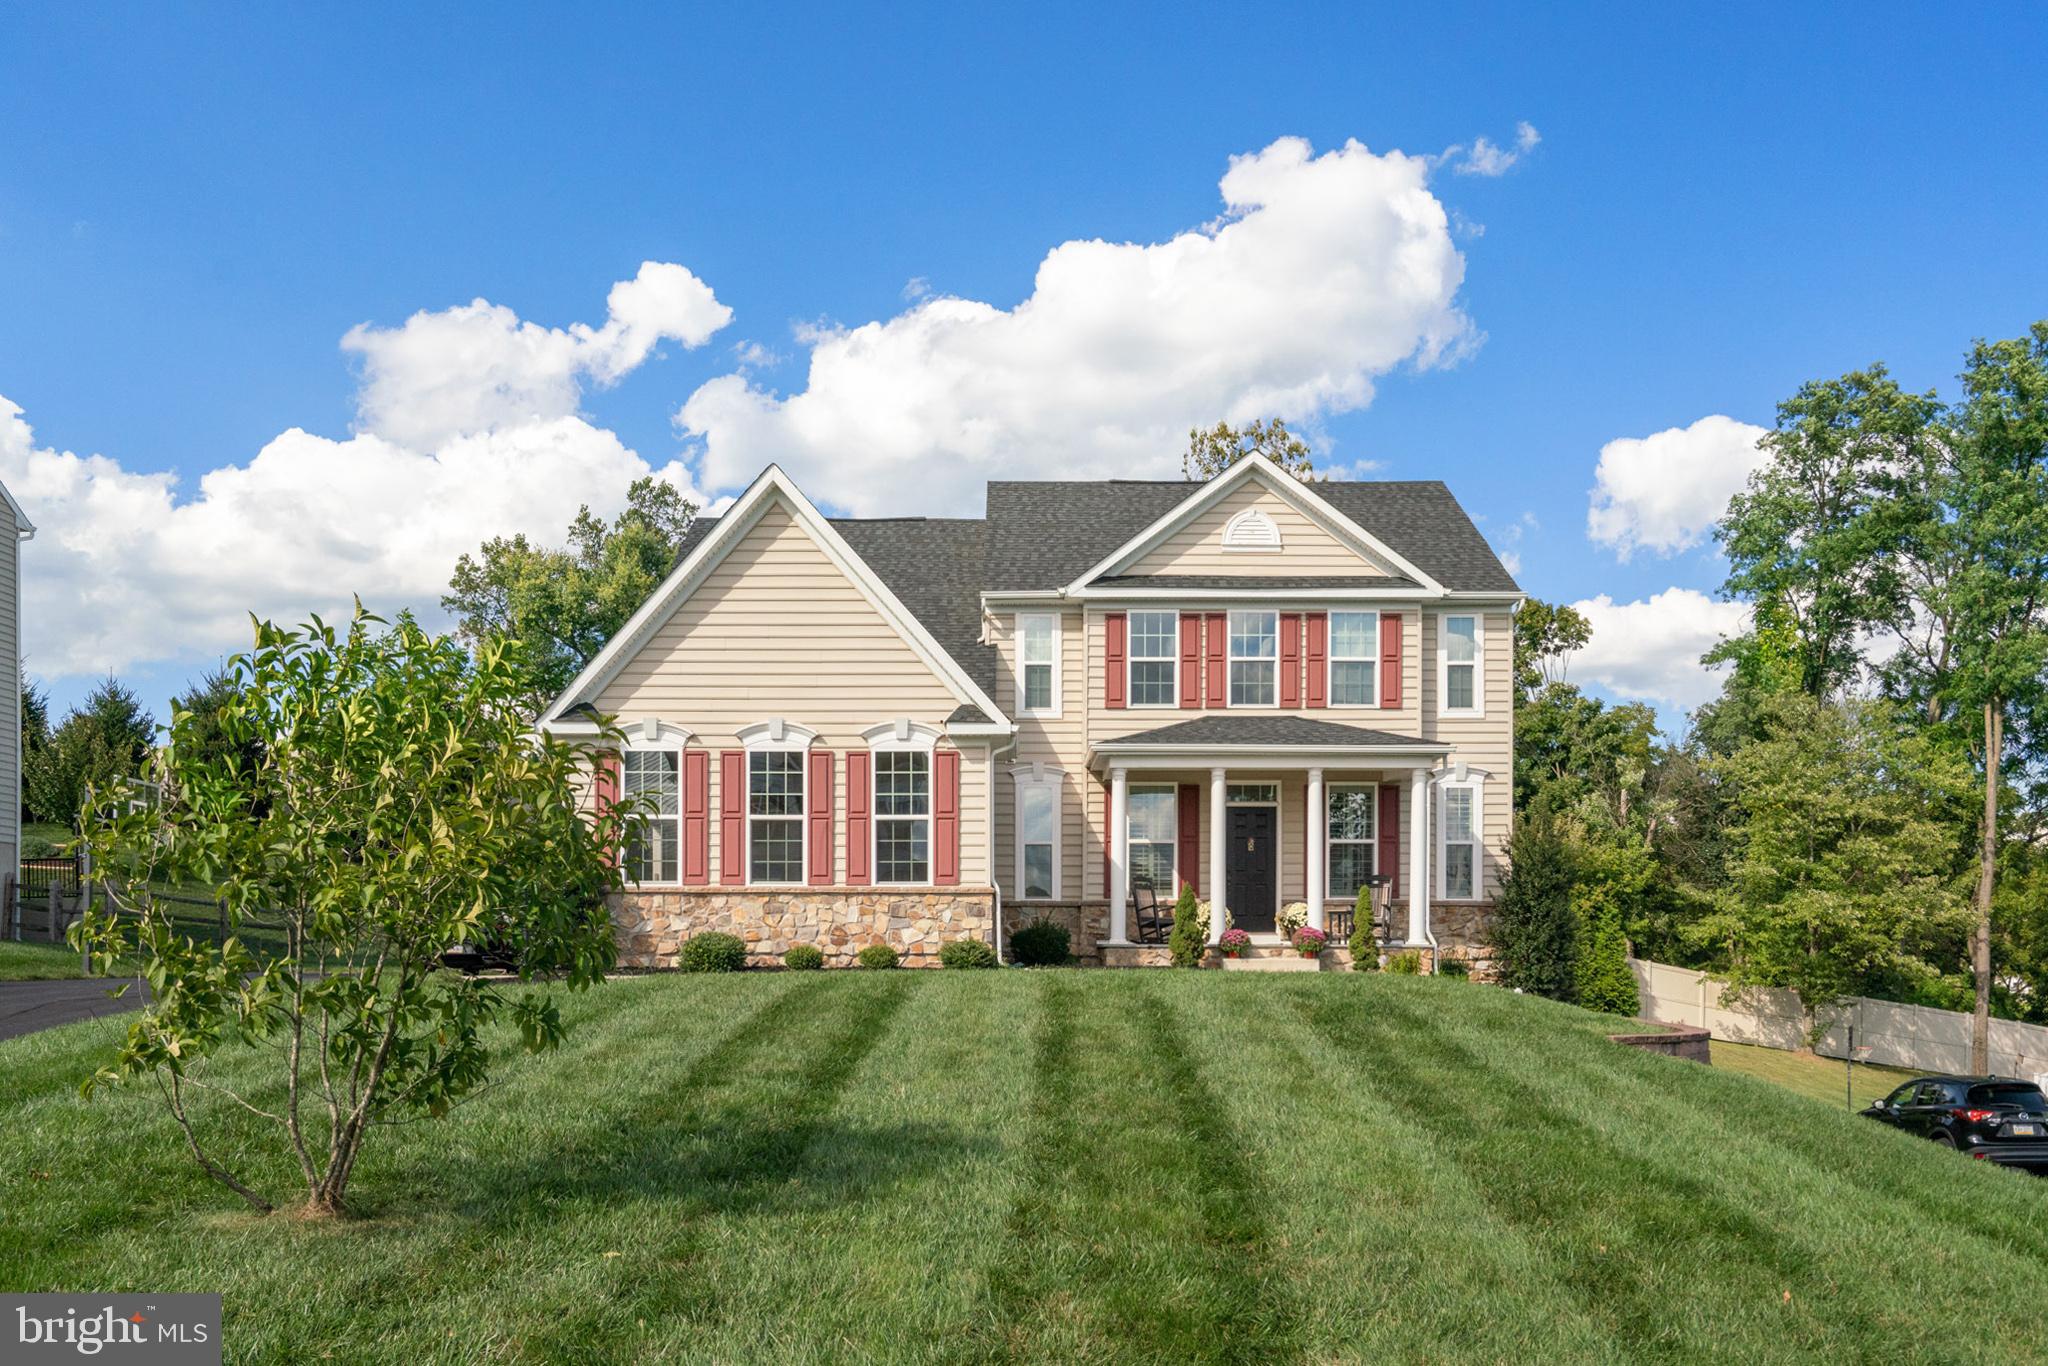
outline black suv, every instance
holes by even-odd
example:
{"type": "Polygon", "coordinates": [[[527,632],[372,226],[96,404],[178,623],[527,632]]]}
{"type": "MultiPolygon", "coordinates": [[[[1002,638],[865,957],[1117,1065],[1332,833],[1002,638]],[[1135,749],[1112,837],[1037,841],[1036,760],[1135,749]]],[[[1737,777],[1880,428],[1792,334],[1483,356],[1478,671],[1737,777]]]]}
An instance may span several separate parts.
{"type": "Polygon", "coordinates": [[[2048,1172],[2048,1099],[2035,1083],[1987,1077],[1929,1076],[1908,1081],[1862,1114],[1981,1160],[2048,1172]]]}

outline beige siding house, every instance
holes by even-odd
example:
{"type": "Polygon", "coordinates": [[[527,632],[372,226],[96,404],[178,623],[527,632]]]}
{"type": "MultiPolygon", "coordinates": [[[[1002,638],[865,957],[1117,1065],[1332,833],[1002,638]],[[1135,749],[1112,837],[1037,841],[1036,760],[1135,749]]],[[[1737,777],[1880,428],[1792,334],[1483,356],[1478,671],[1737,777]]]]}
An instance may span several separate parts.
{"type": "Polygon", "coordinates": [[[10,492],[0,484],[0,653],[16,676],[12,687],[0,688],[0,807],[0,872],[14,889],[19,887],[22,786],[20,603],[20,545],[34,536],[36,530],[10,492]]]}
{"type": "Polygon", "coordinates": [[[827,519],[780,470],[769,468],[723,516],[694,525],[670,577],[541,719],[546,730],[589,736],[606,717],[627,735],[598,790],[631,794],[657,811],[621,857],[628,884],[614,909],[626,962],[666,966],[687,936],[712,928],[740,933],[764,962],[796,943],[816,943],[837,959],[882,941],[922,963],[954,937],[994,939],[1040,917],[1066,923],[1083,958],[1110,963],[1156,961],[1161,924],[1145,910],[1190,884],[1212,907],[1212,939],[1230,922],[1259,938],[1273,934],[1284,906],[1305,902],[1309,922],[1344,938],[1362,889],[1383,946],[1479,957],[1512,816],[1512,614],[1521,590],[1441,483],[1301,482],[1254,456],[1211,482],[993,482],[982,519],[827,519]]]}

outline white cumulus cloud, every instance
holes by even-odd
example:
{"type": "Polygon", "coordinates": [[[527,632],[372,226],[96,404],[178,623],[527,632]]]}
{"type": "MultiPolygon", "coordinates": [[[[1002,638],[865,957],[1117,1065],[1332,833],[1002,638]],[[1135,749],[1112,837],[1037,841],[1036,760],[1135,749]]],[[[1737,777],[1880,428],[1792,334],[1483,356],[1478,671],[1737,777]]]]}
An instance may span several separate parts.
{"type": "Polygon", "coordinates": [[[679,462],[658,469],[575,411],[582,381],[611,382],[644,360],[662,337],[699,345],[726,311],[685,270],[651,264],[611,291],[609,320],[601,327],[541,328],[483,301],[438,313],[420,313],[395,330],[355,329],[346,344],[365,355],[363,430],[342,440],[288,428],[243,463],[210,470],[185,489],[174,474],[130,470],[115,459],[40,446],[20,407],[0,396],[0,475],[39,530],[24,552],[24,651],[35,674],[56,677],[120,670],[138,662],[210,659],[248,644],[248,612],[289,620],[345,610],[353,593],[386,614],[408,606],[434,616],[456,558],[490,536],[520,532],[557,542],[579,503],[616,512],[632,479],[658,473],[700,500],[679,462]]]}
{"type": "Polygon", "coordinates": [[[1694,589],[1673,587],[1642,600],[1618,604],[1605,594],[1571,604],[1593,626],[1589,644],[1572,658],[1569,669],[1574,682],[1591,682],[1620,697],[1650,701],[1668,707],[1689,711],[1719,694],[1721,665],[1710,671],[1699,659],[1722,639],[1739,633],[1747,626],[1748,608],[1742,603],[1719,601],[1694,589]]]}
{"type": "Polygon", "coordinates": [[[1639,548],[1668,556],[1699,545],[1764,458],[1758,443],[1766,429],[1718,414],[1641,438],[1618,438],[1602,446],[1591,492],[1587,528],[1592,541],[1612,548],[1625,561],[1639,548]]]}
{"type": "Polygon", "coordinates": [[[977,511],[988,477],[1175,476],[1190,427],[1274,415],[1299,423],[1369,404],[1377,377],[1399,366],[1445,364],[1478,340],[1455,300],[1465,272],[1443,207],[1427,186],[1433,159],[1370,151],[1355,141],[1318,156],[1298,137],[1233,159],[1220,185],[1225,211],[1218,221],[1154,244],[1066,241],[1043,258],[1030,296],[1012,308],[949,296],[923,297],[891,319],[799,332],[810,353],[806,387],[785,397],[734,373],[704,383],[678,410],[677,425],[702,443],[700,474],[709,488],[741,484],[774,460],[815,496],[854,511],[977,511]]]}
{"type": "Polygon", "coordinates": [[[689,349],[701,346],[733,316],[706,285],[683,266],[649,261],[632,280],[615,283],[608,296],[608,320],[598,328],[579,323],[562,330],[520,320],[511,309],[482,300],[436,312],[420,311],[395,328],[356,325],[342,338],[343,349],[361,358],[362,380],[358,396],[358,430],[417,449],[431,449],[463,433],[524,422],[542,422],[576,413],[584,380],[610,385],[643,363],[658,342],[675,339],[689,349]]]}
{"type": "MultiPolygon", "coordinates": [[[[1512,148],[1500,146],[1485,136],[1477,137],[1469,149],[1461,145],[1453,145],[1436,159],[1449,166],[1457,174],[1496,178],[1503,175],[1542,141],[1540,132],[1526,120],[1517,124],[1517,134],[1512,148]]],[[[1475,235],[1484,231],[1481,227],[1475,235]]]]}

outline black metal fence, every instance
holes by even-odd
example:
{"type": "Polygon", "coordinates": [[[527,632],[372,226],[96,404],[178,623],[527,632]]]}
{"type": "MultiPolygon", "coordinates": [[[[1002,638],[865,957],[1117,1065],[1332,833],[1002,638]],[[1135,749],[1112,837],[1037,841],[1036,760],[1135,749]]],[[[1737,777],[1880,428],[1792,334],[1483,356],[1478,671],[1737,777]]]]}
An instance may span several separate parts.
{"type": "Polygon", "coordinates": [[[23,898],[35,901],[46,901],[52,888],[67,897],[76,896],[80,890],[81,862],[77,857],[55,856],[22,859],[20,889],[23,898]]]}

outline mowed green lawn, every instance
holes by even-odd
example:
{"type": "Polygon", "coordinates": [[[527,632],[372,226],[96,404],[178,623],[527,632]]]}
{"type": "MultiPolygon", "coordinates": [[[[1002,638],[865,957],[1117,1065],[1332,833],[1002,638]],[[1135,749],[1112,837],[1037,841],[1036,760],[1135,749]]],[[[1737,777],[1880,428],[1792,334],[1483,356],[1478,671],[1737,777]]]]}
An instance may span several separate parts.
{"type": "Polygon", "coordinates": [[[2048,1183],[1971,1164],[1767,1083],[1610,1045],[1610,1019],[1470,983],[1375,976],[1006,971],[634,978],[576,999],[566,1051],[503,1066],[503,1085],[443,1122],[382,1131],[359,1171],[354,1221],[255,1218],[192,1170],[169,1119],[141,1092],[81,1102],[73,1087],[105,1045],[105,1023],[0,1044],[0,1281],[5,1288],[221,1291],[230,1358],[377,1361],[845,1360],[1706,1359],[2039,1360],[2048,1336],[2048,1183]]]}

